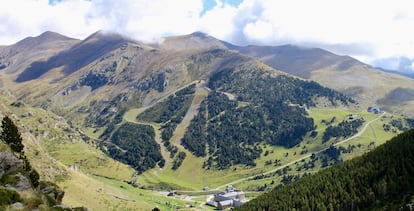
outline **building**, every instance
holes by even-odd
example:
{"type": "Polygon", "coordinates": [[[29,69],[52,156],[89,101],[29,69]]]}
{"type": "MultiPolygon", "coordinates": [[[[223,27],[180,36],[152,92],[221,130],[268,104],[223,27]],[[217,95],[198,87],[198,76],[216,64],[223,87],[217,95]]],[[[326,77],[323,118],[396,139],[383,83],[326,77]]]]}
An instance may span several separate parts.
{"type": "Polygon", "coordinates": [[[234,187],[230,185],[226,188],[226,193],[219,193],[214,195],[214,197],[213,201],[209,201],[205,204],[215,207],[219,209],[224,209],[241,206],[246,200],[245,193],[242,191],[235,191],[234,187]]]}
{"type": "Polygon", "coordinates": [[[228,192],[223,194],[216,194],[215,197],[215,201],[219,201],[231,199],[233,200],[233,199],[241,201],[245,201],[246,200],[245,195],[246,194],[242,191],[236,191],[232,192],[228,192]]]}

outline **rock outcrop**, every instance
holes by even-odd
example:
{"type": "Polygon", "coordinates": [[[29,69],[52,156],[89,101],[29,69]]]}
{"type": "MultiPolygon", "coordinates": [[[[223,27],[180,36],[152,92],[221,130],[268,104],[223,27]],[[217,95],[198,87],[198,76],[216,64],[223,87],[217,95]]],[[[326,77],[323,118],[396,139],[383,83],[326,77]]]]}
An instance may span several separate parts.
{"type": "Polygon", "coordinates": [[[8,152],[0,152],[0,179],[1,177],[2,179],[3,175],[8,174],[12,172],[18,170],[16,169],[20,168],[23,162],[10,153],[8,152]]]}

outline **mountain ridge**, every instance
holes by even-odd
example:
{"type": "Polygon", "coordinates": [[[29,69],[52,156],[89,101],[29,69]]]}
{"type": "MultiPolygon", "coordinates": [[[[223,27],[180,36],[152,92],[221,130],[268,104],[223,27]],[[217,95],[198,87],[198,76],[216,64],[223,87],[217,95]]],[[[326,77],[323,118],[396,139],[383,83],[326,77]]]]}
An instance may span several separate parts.
{"type": "Polygon", "coordinates": [[[274,68],[305,79],[313,80],[357,99],[364,106],[377,105],[388,111],[394,111],[406,114],[410,116],[414,116],[414,108],[410,105],[414,105],[414,101],[408,99],[397,102],[393,101],[391,94],[397,92],[400,87],[414,93],[413,78],[408,76],[385,71],[381,70],[359,61],[347,55],[341,56],[319,48],[304,47],[292,45],[270,46],[248,45],[250,46],[238,46],[212,37],[202,33],[202,38],[208,37],[208,40],[197,38],[197,36],[191,35],[175,36],[174,40],[184,47],[186,42],[193,37],[196,37],[198,42],[206,42],[198,47],[211,48],[217,47],[232,50],[259,60],[264,63],[274,68]]]}
{"type": "MultiPolygon", "coordinates": [[[[200,190],[205,186],[218,186],[241,178],[259,174],[281,163],[286,164],[306,153],[310,154],[346,138],[357,132],[363,122],[376,118],[377,114],[366,112],[367,106],[377,106],[377,99],[386,99],[379,103],[385,105],[401,99],[414,101],[410,86],[402,86],[398,89],[392,84],[369,93],[373,98],[366,97],[367,92],[358,91],[357,86],[363,83],[390,82],[383,77],[391,75],[381,73],[349,57],[335,55],[320,49],[305,49],[293,46],[271,47],[259,54],[252,54],[265,47],[257,46],[237,47],[202,33],[171,37],[166,43],[146,44],[120,35],[99,31],[82,40],[70,40],[50,32],[41,35],[43,48],[19,52],[15,55],[1,54],[1,61],[11,62],[0,71],[3,92],[8,98],[7,105],[18,112],[18,117],[30,124],[30,132],[36,135],[40,144],[52,156],[74,171],[79,168],[89,174],[95,175],[92,180],[113,178],[117,180],[124,180],[123,187],[127,184],[144,189],[171,190],[200,190]],[[283,62],[310,74],[305,80],[286,71],[275,68],[259,59],[266,58],[290,58],[283,62]],[[353,85],[346,95],[321,84],[317,80],[324,82],[347,83],[353,85]],[[48,113],[58,116],[57,121],[46,121],[42,116],[48,113]],[[110,157],[134,167],[129,170],[113,161],[110,157]],[[370,70],[369,74],[361,75],[350,74],[366,69],[370,70]],[[364,104],[353,100],[354,95],[367,100],[364,104]],[[117,167],[106,173],[104,164],[117,167]],[[382,76],[371,82],[376,73],[382,76]],[[52,37],[50,44],[43,37],[52,37]],[[21,59],[25,63],[15,62],[15,58],[21,59]]],[[[383,143],[383,139],[409,127],[409,119],[396,113],[384,116],[383,121],[372,126],[374,132],[349,143],[349,156],[353,156],[351,144],[360,147],[355,151],[371,150],[372,143],[383,143]]],[[[256,185],[254,180],[245,180],[244,188],[256,191],[263,190],[262,184],[256,185]]],[[[71,189],[69,200],[82,201],[71,189]]],[[[76,180],[65,178],[64,184],[73,184],[76,180]]],[[[86,176],[81,172],[76,176],[69,171],[75,178],[86,176]]]]}

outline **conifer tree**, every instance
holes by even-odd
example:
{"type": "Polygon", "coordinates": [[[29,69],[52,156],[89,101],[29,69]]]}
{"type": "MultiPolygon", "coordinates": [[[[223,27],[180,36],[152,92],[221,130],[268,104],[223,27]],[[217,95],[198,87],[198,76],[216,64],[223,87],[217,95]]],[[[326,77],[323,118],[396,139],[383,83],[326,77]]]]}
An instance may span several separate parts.
{"type": "Polygon", "coordinates": [[[1,129],[0,138],[3,142],[10,146],[11,150],[15,152],[22,153],[23,151],[24,146],[22,143],[22,138],[20,133],[17,127],[13,122],[8,116],[5,116],[2,121],[1,129]]]}

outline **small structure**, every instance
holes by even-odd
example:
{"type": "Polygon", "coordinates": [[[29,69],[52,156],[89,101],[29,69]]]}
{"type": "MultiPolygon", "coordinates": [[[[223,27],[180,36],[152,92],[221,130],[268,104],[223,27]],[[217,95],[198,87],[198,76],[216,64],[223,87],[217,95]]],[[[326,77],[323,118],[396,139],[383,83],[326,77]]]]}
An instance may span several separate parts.
{"type": "Polygon", "coordinates": [[[377,107],[369,107],[368,106],[367,111],[370,112],[377,114],[381,112],[381,109],[377,107]]]}
{"type": "Polygon", "coordinates": [[[227,193],[235,191],[234,190],[233,184],[232,186],[231,184],[226,187],[226,191],[227,193]]]}
{"type": "Polygon", "coordinates": [[[209,201],[205,204],[215,207],[219,209],[225,209],[233,207],[238,207],[242,205],[246,200],[245,193],[242,191],[236,191],[234,187],[232,185],[228,185],[230,186],[227,186],[226,191],[225,193],[219,193],[214,195],[214,197],[213,201],[209,201]]]}

